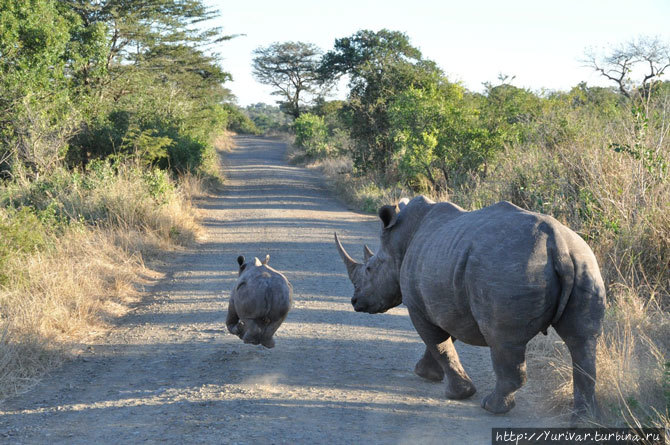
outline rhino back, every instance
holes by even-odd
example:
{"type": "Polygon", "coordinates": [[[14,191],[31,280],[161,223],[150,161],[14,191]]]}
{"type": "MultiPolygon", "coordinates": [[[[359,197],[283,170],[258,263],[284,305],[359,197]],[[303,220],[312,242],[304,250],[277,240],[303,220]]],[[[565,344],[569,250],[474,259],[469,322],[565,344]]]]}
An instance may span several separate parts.
{"type": "Polygon", "coordinates": [[[557,309],[561,286],[554,264],[555,236],[561,236],[560,223],[549,217],[525,211],[509,203],[504,202],[476,211],[462,213],[456,217],[450,217],[438,209],[427,214],[415,235],[404,259],[401,271],[401,286],[405,304],[422,310],[426,317],[458,339],[473,344],[489,344],[494,335],[512,335],[530,338],[549,324],[557,309]]]}
{"type": "Polygon", "coordinates": [[[273,320],[284,317],[290,308],[292,288],[289,282],[282,274],[267,266],[262,266],[251,269],[240,276],[233,295],[235,307],[241,318],[251,318],[268,317],[273,320]]]}

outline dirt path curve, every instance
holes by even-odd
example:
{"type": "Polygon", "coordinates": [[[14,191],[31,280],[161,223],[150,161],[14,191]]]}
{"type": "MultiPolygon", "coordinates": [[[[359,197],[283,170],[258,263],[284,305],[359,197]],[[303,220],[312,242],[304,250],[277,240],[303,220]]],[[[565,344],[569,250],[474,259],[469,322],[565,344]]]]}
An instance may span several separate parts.
{"type": "Polygon", "coordinates": [[[494,381],[487,349],[458,345],[463,363],[479,390],[469,401],[446,401],[442,384],[424,381],[411,372],[423,349],[403,306],[382,315],[357,314],[349,303],[352,289],[331,237],[337,229],[350,252],[360,254],[364,241],[374,248],[378,245],[378,223],[375,217],[352,212],[330,195],[316,173],[288,165],[283,161],[284,145],[270,139],[239,137],[238,148],[226,156],[227,180],[224,194],[201,201],[207,238],[172,260],[167,277],[99,343],[25,394],[0,404],[0,442],[24,444],[209,443],[301,443],[386,444],[405,443],[490,444],[491,426],[547,426],[547,419],[535,418],[535,410],[522,389],[515,408],[509,415],[492,416],[479,407],[480,399],[492,389],[494,381]],[[236,255],[261,256],[270,253],[272,266],[285,273],[294,286],[294,307],[276,335],[277,346],[272,350],[245,344],[224,330],[228,294],[236,279],[236,255]]]}

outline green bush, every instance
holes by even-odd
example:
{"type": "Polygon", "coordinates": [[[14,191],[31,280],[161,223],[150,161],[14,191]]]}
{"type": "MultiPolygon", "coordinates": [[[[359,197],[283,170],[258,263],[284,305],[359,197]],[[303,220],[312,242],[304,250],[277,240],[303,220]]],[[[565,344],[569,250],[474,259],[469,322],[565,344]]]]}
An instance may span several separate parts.
{"type": "Polygon", "coordinates": [[[228,113],[228,129],[236,133],[257,135],[261,133],[259,129],[251,119],[238,107],[232,104],[224,104],[223,106],[228,113]]]}
{"type": "Polygon", "coordinates": [[[245,109],[246,114],[248,115],[260,132],[264,133],[275,132],[288,132],[290,125],[290,118],[277,107],[261,103],[256,104],[247,106],[245,109]]]}
{"type": "Polygon", "coordinates": [[[479,112],[467,98],[464,89],[458,85],[444,82],[421,89],[411,87],[397,96],[390,104],[388,114],[391,125],[399,171],[404,183],[414,190],[418,190],[423,178],[427,178],[435,191],[439,192],[446,188],[458,185],[466,174],[476,173],[486,170],[487,164],[502,147],[498,132],[488,130],[479,117],[479,112]]]}
{"type": "Polygon", "coordinates": [[[19,209],[6,209],[0,208],[0,285],[6,283],[9,277],[5,274],[11,269],[7,267],[9,261],[17,256],[43,250],[48,247],[49,239],[45,225],[36,212],[27,206],[19,209]]]}
{"type": "Polygon", "coordinates": [[[328,151],[327,139],[328,131],[325,123],[323,117],[318,116],[308,113],[303,113],[293,122],[292,127],[295,133],[295,142],[300,147],[305,148],[307,155],[314,157],[318,157],[326,155],[328,151]]]}

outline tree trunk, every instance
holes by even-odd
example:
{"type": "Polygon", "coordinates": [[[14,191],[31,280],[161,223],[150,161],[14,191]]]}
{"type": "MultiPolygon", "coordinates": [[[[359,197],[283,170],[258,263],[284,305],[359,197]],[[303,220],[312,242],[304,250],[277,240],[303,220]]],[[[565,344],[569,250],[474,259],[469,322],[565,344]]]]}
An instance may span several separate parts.
{"type": "Polygon", "coordinates": [[[442,188],[438,181],[435,178],[431,170],[430,165],[424,165],[424,170],[425,168],[427,178],[428,178],[432,185],[434,190],[437,193],[441,192],[442,188]]]}

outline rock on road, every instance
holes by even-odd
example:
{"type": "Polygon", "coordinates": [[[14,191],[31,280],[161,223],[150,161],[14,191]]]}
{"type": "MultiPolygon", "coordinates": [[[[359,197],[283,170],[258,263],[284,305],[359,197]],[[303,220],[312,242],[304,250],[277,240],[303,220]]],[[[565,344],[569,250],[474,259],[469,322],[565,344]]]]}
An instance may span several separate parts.
{"type": "Polygon", "coordinates": [[[236,137],[237,147],[225,156],[226,182],[223,193],[198,201],[206,234],[202,241],[171,258],[166,277],[149,289],[142,302],[125,316],[98,342],[26,393],[0,403],[0,442],[23,444],[210,443],[292,443],[393,444],[399,443],[490,444],[492,427],[549,425],[524,388],[519,392],[516,409],[499,417],[480,409],[481,398],[493,389],[494,381],[488,350],[457,343],[462,363],[479,389],[475,396],[462,402],[444,399],[444,384],[425,381],[413,374],[413,366],[424,350],[403,305],[382,315],[356,314],[349,303],[353,290],[332,240],[336,230],[349,252],[361,258],[363,242],[377,248],[379,227],[377,217],[355,213],[330,195],[318,173],[285,164],[283,143],[264,138],[236,137]],[[264,257],[270,253],[270,265],[284,273],[294,286],[294,306],[277,333],[275,349],[246,345],[224,329],[228,297],[237,277],[237,255],[264,257]]]}

